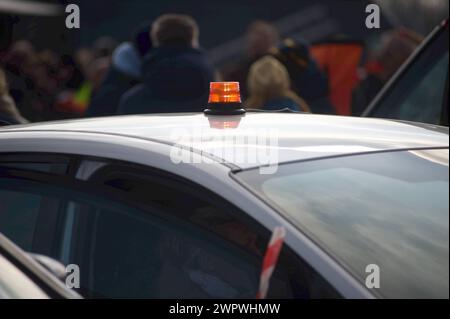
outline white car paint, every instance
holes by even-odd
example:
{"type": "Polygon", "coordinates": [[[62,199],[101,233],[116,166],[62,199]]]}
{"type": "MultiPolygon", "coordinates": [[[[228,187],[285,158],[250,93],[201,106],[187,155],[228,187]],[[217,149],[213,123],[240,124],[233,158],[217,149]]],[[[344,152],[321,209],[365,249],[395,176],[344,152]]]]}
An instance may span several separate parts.
{"type": "MultiPolygon", "coordinates": [[[[279,162],[317,158],[321,157],[364,152],[437,147],[448,147],[448,129],[427,125],[410,124],[384,120],[353,118],[304,114],[249,114],[239,119],[238,127],[226,131],[210,127],[210,119],[201,114],[171,114],[147,116],[126,116],[68,121],[15,126],[0,129],[0,153],[21,152],[39,152],[83,155],[131,162],[157,168],[180,176],[203,186],[237,206],[270,230],[281,224],[287,229],[286,243],[340,292],[343,296],[351,298],[373,298],[372,294],[319,247],[293,226],[289,222],[230,177],[233,169],[245,169],[254,166],[243,163],[234,163],[232,158],[223,158],[207,163],[181,163],[177,164],[170,160],[170,152],[176,142],[173,138],[172,130],[200,128],[208,134],[252,134],[260,128],[275,128],[278,140],[279,162]]],[[[86,178],[102,165],[98,163],[88,168],[84,167],[78,174],[86,178]]],[[[202,157],[210,157],[211,148],[206,145],[200,145],[198,150],[202,157]]],[[[214,117],[219,121],[236,121],[235,117],[214,117]]],[[[235,150],[257,147],[253,144],[239,145],[235,150]]]]}

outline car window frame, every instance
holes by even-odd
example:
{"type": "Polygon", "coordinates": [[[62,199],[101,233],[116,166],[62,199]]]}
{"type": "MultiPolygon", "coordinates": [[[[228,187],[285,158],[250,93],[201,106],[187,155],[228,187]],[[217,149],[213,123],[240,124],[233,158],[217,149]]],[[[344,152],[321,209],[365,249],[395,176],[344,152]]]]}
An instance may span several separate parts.
{"type": "MultiPolygon", "coordinates": [[[[0,153],[0,164],[5,163],[14,162],[23,164],[30,163],[37,163],[60,164],[66,164],[67,168],[65,172],[58,174],[57,172],[52,174],[75,176],[76,170],[78,169],[79,161],[79,156],[62,154],[58,154],[42,152],[6,152],[4,153],[0,153]]],[[[22,170],[26,170],[34,171],[36,170],[22,168],[22,170]]]]}
{"type": "MultiPolygon", "coordinates": [[[[267,245],[270,239],[271,231],[261,223],[255,219],[238,207],[217,194],[197,183],[175,174],[152,167],[142,165],[129,162],[99,159],[108,163],[101,167],[90,176],[88,180],[94,181],[97,183],[101,183],[113,177],[127,174],[134,175],[141,178],[145,174],[147,178],[151,178],[166,183],[170,180],[170,183],[177,183],[176,188],[193,196],[198,197],[227,212],[239,221],[247,225],[251,225],[251,229],[257,231],[258,234],[264,236],[263,231],[270,235],[267,238],[267,245]],[[187,184],[183,187],[179,187],[181,184],[187,184]],[[137,174],[136,170],[136,169],[140,170],[137,174]]],[[[323,281],[332,291],[339,298],[343,298],[343,294],[339,293],[338,289],[334,286],[316,270],[300,255],[296,253],[292,248],[285,244],[283,249],[284,257],[297,266],[301,265],[311,271],[323,281]]],[[[233,244],[229,239],[223,239],[228,241],[233,244]]]]}
{"type": "MultiPolygon", "coordinates": [[[[86,180],[80,179],[76,177],[76,170],[70,175],[56,175],[40,172],[9,168],[4,168],[0,167],[0,174],[6,170],[13,174],[14,177],[18,177],[28,181],[35,181],[52,185],[62,186],[66,188],[74,188],[84,194],[87,192],[94,194],[98,191],[98,184],[92,184],[92,178],[98,178],[98,172],[104,170],[105,166],[102,166],[86,180]]],[[[109,159],[92,156],[78,156],[77,161],[77,167],[83,160],[96,161],[102,161],[110,163],[114,163],[125,164],[129,166],[139,166],[146,170],[150,170],[154,172],[159,172],[167,176],[171,176],[176,179],[184,181],[197,186],[205,190],[204,194],[213,194],[215,198],[228,205],[233,209],[241,213],[235,217],[242,221],[245,218],[251,221],[253,231],[256,224],[261,229],[269,234],[272,233],[264,225],[236,206],[212,191],[207,189],[193,181],[187,179],[178,175],[155,168],[144,165],[131,162],[109,159]]],[[[300,264],[305,266],[309,269],[327,285],[338,298],[344,297],[334,285],[312,266],[308,262],[301,254],[296,253],[294,249],[288,245],[284,245],[284,254],[288,260],[296,265],[300,264]]],[[[106,195],[102,193],[100,196],[110,199],[115,197],[111,194],[106,195]]],[[[130,206],[134,206],[132,202],[127,202],[130,206]]],[[[195,192],[196,195],[204,192],[195,192]]],[[[216,206],[218,202],[213,202],[216,206]]],[[[245,224],[249,224],[246,220],[245,224]]]]}
{"type": "MultiPolygon", "coordinates": [[[[57,203],[44,197],[43,199],[44,203],[40,205],[35,228],[32,244],[32,249],[46,255],[54,255],[58,249],[53,242],[53,237],[58,236],[58,230],[62,222],[61,214],[67,206],[67,202],[60,201],[57,203]],[[45,206],[56,204],[57,214],[49,214],[45,206]],[[35,240],[36,236],[42,240],[35,240]],[[48,217],[52,218],[49,221],[48,217]]],[[[12,163],[25,164],[30,163],[59,164],[63,164],[67,165],[65,172],[58,173],[54,172],[48,172],[49,176],[53,175],[70,176],[75,176],[79,166],[80,160],[78,156],[63,154],[28,152],[10,152],[6,153],[0,153],[0,170],[6,167],[13,168],[12,166],[2,166],[2,163],[12,163]]],[[[25,173],[41,172],[43,171],[24,168],[15,168],[25,173]]]]}
{"type": "MultiPolygon", "coordinates": [[[[409,70],[415,66],[415,62],[420,59],[435,42],[435,41],[442,33],[449,32],[448,21],[444,21],[433,30],[423,41],[388,81],[370,103],[360,117],[375,117],[374,113],[378,110],[380,106],[392,93],[401,83],[403,78],[407,75],[409,70]]],[[[445,107],[445,99],[448,96],[444,96],[442,103],[445,107]]],[[[448,93],[448,85],[446,90],[444,85],[444,94],[448,93]]],[[[448,84],[448,80],[449,72],[447,67],[447,86],[448,84]]],[[[442,117],[439,122],[445,122],[442,117]]],[[[442,108],[440,114],[442,114],[442,108]]],[[[448,109],[448,102],[447,107],[448,109]]]]}
{"type": "Polygon", "coordinates": [[[448,98],[449,93],[448,88],[449,90],[449,71],[447,74],[446,82],[444,90],[443,104],[442,107],[441,116],[440,125],[449,127],[449,118],[448,120],[449,113],[448,115],[449,107],[449,96],[448,98]]]}

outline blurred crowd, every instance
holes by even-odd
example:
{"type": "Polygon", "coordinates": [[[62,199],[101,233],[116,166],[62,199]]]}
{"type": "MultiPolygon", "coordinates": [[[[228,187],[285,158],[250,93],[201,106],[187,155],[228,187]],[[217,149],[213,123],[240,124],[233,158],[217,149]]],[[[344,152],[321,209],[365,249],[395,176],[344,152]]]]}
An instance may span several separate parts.
{"type": "Polygon", "coordinates": [[[210,81],[239,81],[244,104],[247,108],[270,110],[286,108],[291,110],[327,114],[360,115],[381,88],[423,39],[405,28],[384,33],[379,49],[369,51],[360,43],[340,38],[331,39],[311,45],[299,40],[281,38],[274,26],[264,21],[254,21],[245,32],[245,45],[241,59],[218,66],[211,65],[199,42],[200,30],[195,20],[188,15],[164,14],[152,22],[139,26],[127,42],[119,43],[110,37],[103,37],[96,40],[91,47],[80,48],[70,55],[60,55],[49,49],[39,50],[26,40],[17,41],[0,54],[0,121],[11,123],[23,123],[68,118],[132,114],[202,111],[207,105],[210,81]]]}
{"type": "MultiPolygon", "coordinates": [[[[15,103],[15,114],[22,114],[20,119],[15,115],[5,114],[3,102],[0,107],[0,116],[5,117],[11,117],[18,122],[28,121],[32,122],[82,116],[88,104],[93,93],[100,87],[102,80],[110,65],[111,55],[116,45],[114,40],[107,38],[101,38],[90,48],[81,48],[72,55],[59,55],[50,49],[38,50],[30,42],[23,40],[13,43],[7,51],[0,53],[0,81],[2,87],[9,88],[9,95],[15,103]]],[[[3,91],[1,95],[5,96],[7,92],[3,91]]]]}

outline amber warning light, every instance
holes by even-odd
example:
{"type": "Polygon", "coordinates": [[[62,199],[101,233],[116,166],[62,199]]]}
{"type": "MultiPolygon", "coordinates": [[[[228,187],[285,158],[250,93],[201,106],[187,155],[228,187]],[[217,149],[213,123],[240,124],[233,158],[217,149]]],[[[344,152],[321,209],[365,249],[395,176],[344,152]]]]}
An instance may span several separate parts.
{"type": "Polygon", "coordinates": [[[245,113],[245,109],[243,109],[240,95],[239,82],[210,82],[210,91],[208,105],[207,109],[204,110],[205,114],[214,115],[236,115],[245,113]]]}

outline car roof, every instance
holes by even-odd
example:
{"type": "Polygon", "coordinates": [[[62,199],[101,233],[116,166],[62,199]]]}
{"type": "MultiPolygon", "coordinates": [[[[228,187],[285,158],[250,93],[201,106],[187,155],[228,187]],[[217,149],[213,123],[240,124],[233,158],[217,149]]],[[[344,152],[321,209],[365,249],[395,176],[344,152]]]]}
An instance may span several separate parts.
{"type": "Polygon", "coordinates": [[[0,138],[1,132],[44,131],[53,134],[63,131],[92,133],[127,136],[188,148],[194,151],[213,155],[217,160],[232,164],[240,168],[256,167],[267,164],[262,157],[255,162],[238,156],[252,151],[259,152],[274,152],[279,163],[323,157],[366,152],[406,149],[449,147],[448,128],[426,124],[380,119],[322,115],[303,113],[257,112],[248,112],[242,116],[207,116],[202,113],[182,113],[117,116],[48,122],[4,127],[0,129],[0,138]]]}

